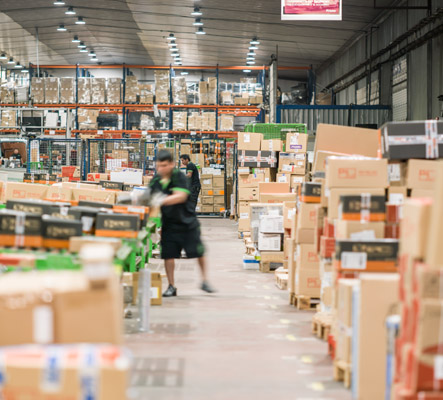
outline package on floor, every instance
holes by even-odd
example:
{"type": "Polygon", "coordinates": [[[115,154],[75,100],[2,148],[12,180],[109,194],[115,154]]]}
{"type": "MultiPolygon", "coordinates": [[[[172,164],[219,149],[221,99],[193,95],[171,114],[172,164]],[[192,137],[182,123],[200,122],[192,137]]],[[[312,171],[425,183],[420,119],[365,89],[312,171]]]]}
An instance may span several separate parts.
{"type": "Polygon", "coordinates": [[[294,133],[288,132],[286,136],[285,151],[287,153],[306,153],[307,151],[308,138],[308,134],[302,133],[294,133]]]}
{"type": "MultiPolygon", "coordinates": [[[[282,268],[284,263],[284,253],[278,250],[276,251],[260,251],[260,272],[269,272],[277,270],[278,268],[282,268]]],[[[274,246],[277,247],[277,245],[274,246]]],[[[268,240],[270,239],[265,239],[268,240]]]]}
{"type": "Polygon", "coordinates": [[[72,104],[76,102],[75,83],[75,79],[73,78],[60,78],[60,103],[63,104],[72,104]]]}

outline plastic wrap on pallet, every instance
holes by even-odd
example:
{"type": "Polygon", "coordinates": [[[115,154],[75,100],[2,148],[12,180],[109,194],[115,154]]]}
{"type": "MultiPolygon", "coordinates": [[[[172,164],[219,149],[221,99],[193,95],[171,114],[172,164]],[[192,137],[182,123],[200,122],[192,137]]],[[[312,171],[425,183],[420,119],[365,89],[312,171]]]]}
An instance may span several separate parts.
{"type": "Polygon", "coordinates": [[[155,130],[155,120],[153,116],[145,114],[142,114],[140,118],[140,130],[155,130]]]}
{"type": "Polygon", "coordinates": [[[1,126],[4,127],[13,127],[17,126],[17,122],[16,117],[17,117],[17,113],[15,110],[3,109],[1,111],[1,126]]]}
{"type": "Polygon", "coordinates": [[[193,131],[201,131],[202,129],[202,117],[199,112],[191,112],[188,117],[188,130],[193,131]]]}
{"type": "Polygon", "coordinates": [[[44,79],[45,91],[45,104],[58,104],[59,102],[59,79],[55,77],[48,77],[44,79]]]}
{"type": "Polygon", "coordinates": [[[173,103],[176,104],[187,104],[187,86],[186,79],[183,77],[174,77],[172,81],[172,85],[173,103]]]}
{"type": "Polygon", "coordinates": [[[78,108],[78,117],[79,127],[80,129],[89,130],[93,130],[97,129],[98,125],[97,123],[97,119],[99,115],[99,110],[88,109],[84,109],[80,108],[79,110],[78,108]]]}
{"type": "Polygon", "coordinates": [[[154,85],[145,83],[139,83],[140,93],[140,104],[153,104],[154,102],[154,85]]]}
{"type": "Polygon", "coordinates": [[[222,114],[221,113],[219,124],[219,130],[222,131],[233,131],[234,129],[234,115],[222,114]]]}
{"type": "Polygon", "coordinates": [[[186,131],[187,129],[187,112],[181,112],[175,111],[173,114],[173,130],[176,131],[186,131]]]}
{"type": "Polygon", "coordinates": [[[105,102],[106,80],[105,78],[92,78],[91,81],[91,104],[104,104],[105,102]]]}
{"type": "Polygon", "coordinates": [[[33,78],[32,79],[31,90],[32,100],[34,104],[43,104],[45,101],[45,94],[44,79],[35,77],[33,78]]]}
{"type": "Polygon", "coordinates": [[[14,88],[15,94],[15,103],[20,104],[28,103],[28,87],[24,86],[18,86],[14,88]]]}
{"type": "Polygon", "coordinates": [[[155,103],[168,104],[169,102],[169,71],[157,70],[154,72],[155,78],[155,103]]]}
{"type": "Polygon", "coordinates": [[[90,104],[91,102],[91,82],[90,78],[78,78],[78,103],[81,104],[90,104]]]}
{"type": "Polygon", "coordinates": [[[63,104],[71,104],[75,103],[75,79],[73,78],[60,78],[60,103],[63,104]]]}
{"type": "Polygon", "coordinates": [[[125,102],[126,104],[130,104],[137,103],[138,97],[140,94],[140,90],[138,81],[136,76],[127,76],[126,79],[125,98],[125,102]]]}
{"type": "Polygon", "coordinates": [[[202,131],[215,131],[216,129],[216,113],[211,111],[212,112],[204,112],[202,115],[202,131]]]}
{"type": "Polygon", "coordinates": [[[220,92],[220,103],[223,105],[232,105],[234,104],[234,100],[232,91],[225,90],[225,91],[220,92]]]}
{"type": "Polygon", "coordinates": [[[14,93],[14,89],[11,83],[3,84],[0,88],[0,103],[5,104],[14,104],[15,100],[14,93]]]}
{"type": "Polygon", "coordinates": [[[106,91],[107,104],[120,104],[121,102],[121,91],[122,79],[120,78],[109,78],[107,84],[107,93],[106,91]]]}

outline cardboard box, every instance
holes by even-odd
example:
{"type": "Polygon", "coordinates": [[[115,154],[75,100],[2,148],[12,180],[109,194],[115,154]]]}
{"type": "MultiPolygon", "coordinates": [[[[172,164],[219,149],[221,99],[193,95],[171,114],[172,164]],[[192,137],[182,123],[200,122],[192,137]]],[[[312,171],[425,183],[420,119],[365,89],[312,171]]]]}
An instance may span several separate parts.
{"type": "Polygon", "coordinates": [[[435,186],[438,169],[438,162],[433,160],[418,160],[412,159],[408,161],[407,176],[407,181],[406,185],[409,189],[413,189],[434,190],[435,186]]]}
{"type": "Polygon", "coordinates": [[[287,229],[291,229],[294,219],[296,219],[297,215],[296,214],[296,201],[289,201],[282,204],[284,205],[283,212],[284,228],[287,229]]]}
{"type": "MultiPolygon", "coordinates": [[[[239,150],[238,155],[238,165],[240,168],[247,167],[265,169],[273,168],[277,166],[277,152],[263,151],[239,150]]],[[[269,177],[265,175],[265,180],[269,177]]],[[[271,182],[271,179],[267,180],[271,182]]]]}
{"type": "Polygon", "coordinates": [[[283,215],[283,204],[271,204],[257,203],[253,202],[255,203],[250,203],[250,208],[251,230],[251,238],[254,243],[258,241],[259,228],[260,220],[263,215],[267,215],[271,214],[276,215],[283,215]]]}
{"type": "Polygon", "coordinates": [[[76,237],[74,236],[69,239],[69,252],[74,253],[78,253],[85,245],[96,244],[105,244],[111,246],[116,253],[122,245],[122,240],[118,238],[108,237],[86,236],[80,236],[76,237]]]}
{"type": "Polygon", "coordinates": [[[272,151],[279,152],[283,151],[283,143],[280,139],[276,139],[266,140],[262,139],[261,144],[261,150],[268,151],[272,151]]]}
{"type": "Polygon", "coordinates": [[[279,172],[290,173],[295,174],[302,175],[306,173],[306,164],[307,158],[305,153],[279,153],[279,159],[278,168],[279,172]]]}
{"type": "Polygon", "coordinates": [[[261,203],[281,203],[291,201],[296,201],[296,194],[290,193],[263,193],[265,194],[260,194],[259,198],[261,203]]]}
{"type": "Polygon", "coordinates": [[[160,273],[156,272],[151,272],[151,305],[162,305],[162,278],[160,273]]]}
{"type": "Polygon", "coordinates": [[[314,153],[316,158],[319,151],[326,151],[365,156],[368,157],[378,157],[380,152],[379,131],[370,129],[326,124],[318,124],[317,129],[314,153]]]}
{"type": "Polygon", "coordinates": [[[368,400],[383,399],[385,395],[386,377],[386,356],[387,352],[386,321],[386,316],[390,314],[398,299],[399,278],[398,274],[361,274],[360,279],[359,290],[355,297],[359,299],[355,303],[353,319],[353,357],[353,378],[354,396],[360,400],[368,400]]]}
{"type": "Polygon", "coordinates": [[[284,253],[280,251],[275,251],[267,252],[265,251],[260,253],[260,272],[269,272],[277,270],[279,268],[283,267],[284,261],[284,253]]]}
{"type": "Polygon", "coordinates": [[[389,186],[388,175],[387,160],[382,159],[349,158],[329,157],[326,168],[326,179],[325,184],[327,188],[367,187],[368,188],[385,188],[389,186]]]}
{"type": "Polygon", "coordinates": [[[45,344],[58,343],[104,343],[121,344],[123,337],[121,303],[122,295],[117,276],[112,273],[98,285],[94,285],[83,271],[39,271],[37,272],[18,272],[3,275],[0,280],[0,320],[9,322],[2,325],[0,332],[0,345],[5,346],[35,343],[45,344]],[[20,309],[10,307],[11,299],[24,297],[28,300],[21,305],[20,309]],[[53,302],[44,302],[42,294],[51,298],[53,302]]]}
{"type": "Polygon", "coordinates": [[[321,183],[311,182],[305,182],[301,184],[300,188],[300,192],[299,199],[301,202],[312,203],[321,203],[322,184],[321,183]]]}
{"type": "Polygon", "coordinates": [[[140,216],[131,214],[120,214],[98,213],[96,219],[96,235],[99,236],[110,237],[133,238],[137,238],[140,228],[140,216]]]}
{"type": "Polygon", "coordinates": [[[361,194],[363,195],[346,195],[340,196],[339,211],[339,220],[348,220],[372,222],[381,222],[386,220],[386,210],[385,195],[375,196],[361,194]]]}
{"type": "Polygon", "coordinates": [[[260,220],[259,223],[259,232],[262,233],[284,233],[283,216],[279,215],[263,215],[260,220]]]}
{"type": "Polygon", "coordinates": [[[315,229],[316,220],[317,214],[316,209],[317,211],[317,205],[314,203],[300,203],[297,214],[297,228],[299,229],[303,228],[310,229],[315,229]]]}
{"type": "Polygon", "coordinates": [[[407,163],[404,161],[392,161],[392,160],[388,162],[388,170],[389,186],[406,186],[407,169],[407,163]]]}
{"type": "Polygon", "coordinates": [[[327,158],[330,157],[334,156],[343,157],[348,157],[353,156],[349,154],[327,151],[318,151],[315,155],[314,163],[313,165],[312,172],[314,176],[324,176],[324,174],[326,170],[326,166],[327,158]]]}
{"type": "Polygon", "coordinates": [[[224,188],[225,186],[225,180],[224,176],[215,176],[214,174],[213,181],[213,188],[224,188]]]}
{"type": "Polygon", "coordinates": [[[264,174],[251,174],[247,175],[239,175],[238,178],[238,185],[239,189],[247,187],[258,188],[258,183],[260,182],[264,182],[265,177],[264,174]]]}
{"type": "Polygon", "coordinates": [[[258,201],[259,199],[259,192],[258,188],[252,187],[242,187],[244,188],[240,188],[238,193],[238,197],[240,201],[258,201]]]}
{"type": "Polygon", "coordinates": [[[298,244],[296,249],[297,253],[297,269],[319,269],[319,259],[318,255],[317,250],[313,244],[298,244]]]}
{"type": "Polygon", "coordinates": [[[286,137],[286,141],[285,152],[288,153],[306,153],[307,151],[308,139],[308,134],[302,133],[287,133],[286,137]]]}
{"type": "Polygon", "coordinates": [[[261,143],[263,135],[259,133],[253,133],[239,132],[238,135],[238,150],[243,150],[260,151],[261,149],[261,143]]]}
{"type": "Polygon", "coordinates": [[[5,194],[5,200],[24,199],[44,199],[48,190],[48,186],[44,185],[37,184],[21,183],[8,182],[6,185],[5,194]]]}
{"type": "Polygon", "coordinates": [[[328,217],[331,219],[337,219],[339,216],[339,205],[341,196],[350,195],[360,195],[365,194],[374,195],[379,195],[383,196],[385,193],[385,188],[365,188],[333,188],[329,191],[327,199],[328,217]]]}
{"type": "Polygon", "coordinates": [[[260,194],[274,194],[289,193],[290,191],[290,187],[289,183],[280,183],[272,182],[266,183],[260,182],[258,186],[259,186],[259,190],[260,194]]]}
{"type": "Polygon", "coordinates": [[[408,196],[408,190],[406,186],[402,187],[398,186],[392,186],[388,188],[388,193],[387,200],[388,198],[388,203],[397,204],[403,204],[406,199],[408,196]]]}
{"type": "Polygon", "coordinates": [[[75,79],[73,78],[68,78],[64,77],[66,78],[61,78],[59,79],[60,85],[60,103],[63,104],[74,104],[75,102],[75,79]]]}
{"type": "Polygon", "coordinates": [[[213,205],[214,203],[214,197],[212,196],[203,196],[202,195],[201,200],[202,205],[213,205]]]}
{"type": "Polygon", "coordinates": [[[81,201],[94,202],[111,204],[115,204],[116,196],[117,192],[104,190],[84,189],[78,189],[74,188],[76,189],[72,189],[72,193],[74,201],[81,201]]]}
{"type": "Polygon", "coordinates": [[[443,219],[443,162],[439,162],[436,183],[436,189],[434,201],[431,211],[431,221],[428,233],[428,242],[426,254],[426,262],[433,267],[443,267],[443,255],[441,249],[441,239],[443,236],[443,225],[441,222],[443,219]]]}
{"type": "Polygon", "coordinates": [[[353,290],[359,283],[359,279],[347,279],[341,278],[338,280],[337,305],[337,317],[340,322],[346,327],[352,328],[352,309],[353,301],[352,303],[353,290]]]}
{"type": "Polygon", "coordinates": [[[201,210],[202,213],[213,213],[215,210],[214,205],[202,205],[201,210]]]}
{"type": "Polygon", "coordinates": [[[52,200],[67,201],[71,201],[72,199],[72,189],[66,188],[65,188],[58,186],[53,185],[49,187],[45,196],[46,199],[52,200]]]}
{"type": "Polygon", "coordinates": [[[238,220],[238,231],[241,232],[249,232],[250,230],[250,218],[240,217],[238,220]]]}
{"type": "Polygon", "coordinates": [[[297,267],[295,273],[295,293],[298,295],[307,296],[313,298],[320,298],[321,284],[319,269],[317,268],[314,269],[310,268],[303,268],[297,267]]]}
{"type": "Polygon", "coordinates": [[[301,244],[314,244],[315,238],[315,229],[303,228],[298,228],[296,231],[296,243],[301,244]]]}
{"type": "Polygon", "coordinates": [[[203,189],[207,188],[212,189],[213,185],[213,176],[211,175],[201,175],[201,183],[202,189],[203,189]]]}
{"type": "Polygon", "coordinates": [[[365,240],[378,239],[383,239],[385,232],[385,222],[371,222],[349,221],[343,221],[337,220],[335,226],[336,238],[337,240],[346,239],[351,239],[356,240],[361,239],[365,240]]]}
{"type": "Polygon", "coordinates": [[[281,239],[282,241],[282,238],[281,234],[271,234],[259,233],[258,236],[258,250],[263,251],[275,251],[280,252],[282,244],[281,239]]]}
{"type": "Polygon", "coordinates": [[[432,200],[425,198],[415,199],[407,199],[403,206],[403,219],[401,220],[400,233],[400,254],[406,254],[413,258],[422,259],[425,257],[428,240],[430,233],[431,218],[432,204],[432,200]]]}

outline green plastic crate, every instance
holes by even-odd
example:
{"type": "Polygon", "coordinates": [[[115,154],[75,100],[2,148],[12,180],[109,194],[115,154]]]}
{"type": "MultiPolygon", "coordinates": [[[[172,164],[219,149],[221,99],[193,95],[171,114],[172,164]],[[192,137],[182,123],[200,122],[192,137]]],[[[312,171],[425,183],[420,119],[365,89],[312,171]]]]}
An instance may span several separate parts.
{"type": "Polygon", "coordinates": [[[286,140],[286,136],[288,132],[307,133],[307,128],[305,124],[273,124],[257,123],[255,124],[249,124],[245,126],[245,132],[249,132],[262,133],[265,140],[276,139],[286,140]]]}

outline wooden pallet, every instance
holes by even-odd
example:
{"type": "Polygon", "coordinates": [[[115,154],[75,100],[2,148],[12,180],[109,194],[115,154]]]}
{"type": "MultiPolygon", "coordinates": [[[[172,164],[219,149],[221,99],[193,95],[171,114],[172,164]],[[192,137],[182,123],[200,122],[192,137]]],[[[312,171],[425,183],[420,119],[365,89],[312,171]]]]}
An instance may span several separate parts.
{"type": "Polygon", "coordinates": [[[321,314],[318,313],[313,316],[312,323],[312,333],[318,337],[319,338],[327,342],[331,331],[331,326],[332,320],[330,316],[329,315],[321,314]]]}
{"type": "Polygon", "coordinates": [[[307,296],[299,295],[295,295],[294,298],[294,305],[297,309],[302,310],[311,310],[315,311],[316,309],[317,304],[320,302],[320,298],[312,298],[307,296]]]}
{"type": "Polygon", "coordinates": [[[281,290],[287,290],[288,286],[288,274],[286,273],[276,273],[275,276],[275,283],[278,289],[279,288],[281,290]]]}
{"type": "Polygon", "coordinates": [[[341,382],[341,381],[344,382],[344,386],[349,389],[351,385],[351,379],[352,375],[351,364],[344,361],[337,360],[335,361],[334,362],[334,380],[341,382]]]}

